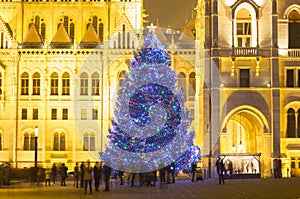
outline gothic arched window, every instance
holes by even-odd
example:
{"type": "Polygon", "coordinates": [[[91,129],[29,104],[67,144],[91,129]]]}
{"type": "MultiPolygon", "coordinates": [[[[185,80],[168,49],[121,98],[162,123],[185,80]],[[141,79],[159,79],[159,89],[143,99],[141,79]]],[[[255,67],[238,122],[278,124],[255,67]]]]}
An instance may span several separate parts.
{"type": "Polygon", "coordinates": [[[125,80],[125,76],[126,72],[125,71],[121,71],[123,72],[119,73],[118,80],[118,91],[120,91],[125,80]]]}
{"type": "Polygon", "coordinates": [[[236,17],[236,37],[237,47],[251,47],[252,45],[252,20],[250,12],[247,9],[243,8],[239,10],[236,17]]]}
{"type": "Polygon", "coordinates": [[[87,72],[86,74],[85,72],[81,74],[80,77],[80,95],[88,95],[88,77],[87,72]]]}
{"type": "Polygon", "coordinates": [[[46,25],[43,18],[37,15],[35,17],[31,19],[31,23],[30,23],[28,28],[30,28],[31,25],[34,24],[37,31],[40,35],[43,41],[45,41],[46,27],[46,25]]]}
{"type": "Polygon", "coordinates": [[[187,91],[186,86],[186,77],[184,73],[180,72],[178,75],[178,85],[179,89],[182,89],[182,91],[185,97],[186,97],[186,89],[187,91]]]}
{"type": "Polygon", "coordinates": [[[294,10],[290,12],[288,16],[289,22],[289,48],[300,48],[300,14],[295,10],[294,10]]]}
{"type": "Polygon", "coordinates": [[[40,74],[36,72],[37,73],[34,73],[33,77],[33,81],[32,82],[33,84],[32,87],[33,85],[32,90],[32,95],[40,95],[40,74]]]}
{"type": "Polygon", "coordinates": [[[90,24],[92,25],[98,36],[100,40],[100,42],[103,42],[104,34],[103,36],[104,31],[104,27],[103,24],[102,19],[98,18],[98,16],[93,16],[89,19],[89,23],[87,26],[87,29],[89,24],[90,24]]]}
{"type": "Polygon", "coordinates": [[[50,94],[53,95],[58,95],[58,88],[59,84],[58,86],[59,83],[58,78],[58,74],[54,72],[54,73],[51,74],[51,89],[50,94]]]}
{"type": "Polygon", "coordinates": [[[100,86],[99,83],[100,85],[99,78],[99,74],[97,73],[93,73],[92,76],[92,95],[99,95],[100,86]]]}
{"type": "Polygon", "coordinates": [[[70,75],[66,72],[65,72],[62,77],[62,95],[70,95],[70,75]]]}
{"type": "Polygon", "coordinates": [[[29,77],[28,72],[27,74],[26,72],[22,74],[21,77],[21,95],[29,95],[29,77]]]}
{"type": "Polygon", "coordinates": [[[287,128],[286,137],[289,138],[293,138],[297,137],[295,135],[296,126],[294,125],[296,125],[295,118],[295,113],[294,109],[290,108],[289,110],[288,108],[287,115],[287,128]]]}
{"type": "Polygon", "coordinates": [[[85,132],[83,139],[84,143],[83,148],[84,151],[95,151],[95,133],[91,132],[87,132],[86,134],[85,132]]]}
{"type": "Polygon", "coordinates": [[[195,72],[191,72],[193,73],[190,73],[189,78],[189,89],[188,93],[189,91],[188,95],[189,93],[189,99],[187,100],[192,101],[194,101],[195,97],[196,89],[196,83],[195,72]]]}
{"type": "Polygon", "coordinates": [[[65,151],[65,144],[66,142],[65,133],[61,132],[62,133],[55,132],[54,135],[54,146],[53,150],[56,151],[65,151]]]}

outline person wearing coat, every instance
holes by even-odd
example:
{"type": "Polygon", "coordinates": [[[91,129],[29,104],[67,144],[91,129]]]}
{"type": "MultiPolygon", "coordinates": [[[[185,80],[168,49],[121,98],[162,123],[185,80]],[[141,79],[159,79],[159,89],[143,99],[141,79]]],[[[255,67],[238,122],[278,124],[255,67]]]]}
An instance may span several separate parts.
{"type": "Polygon", "coordinates": [[[105,186],[105,190],[103,191],[109,191],[109,183],[112,170],[111,167],[107,166],[109,165],[104,165],[103,168],[104,176],[105,186]]]}
{"type": "Polygon", "coordinates": [[[85,194],[87,194],[87,186],[89,186],[90,192],[91,195],[92,193],[92,171],[93,169],[91,165],[90,164],[90,160],[88,160],[87,159],[86,164],[84,167],[84,174],[83,178],[85,182],[85,194]]]}
{"type": "Polygon", "coordinates": [[[67,176],[67,172],[68,168],[66,167],[64,163],[63,162],[60,168],[61,182],[61,186],[66,186],[66,181],[65,183],[67,176]]]}

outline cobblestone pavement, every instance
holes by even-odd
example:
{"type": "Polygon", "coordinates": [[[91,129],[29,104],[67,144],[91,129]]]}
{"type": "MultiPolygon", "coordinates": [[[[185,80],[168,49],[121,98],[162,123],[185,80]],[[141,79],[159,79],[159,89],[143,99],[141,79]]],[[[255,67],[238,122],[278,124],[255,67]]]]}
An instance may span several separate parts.
{"type": "Polygon", "coordinates": [[[160,188],[159,183],[154,187],[132,187],[127,184],[121,186],[114,182],[109,192],[104,192],[102,186],[100,192],[94,192],[93,188],[93,195],[84,195],[84,188],[74,188],[72,182],[68,182],[67,187],[62,187],[58,184],[47,187],[40,185],[25,183],[16,183],[9,186],[0,187],[0,199],[10,198],[13,199],[36,199],[49,198],[53,199],[57,198],[62,199],[92,198],[109,199],[144,199],[148,198],[159,199],[223,199],[231,198],[238,199],[300,199],[300,178],[291,178],[289,179],[254,179],[232,180],[226,180],[224,185],[219,185],[217,180],[209,180],[197,182],[191,182],[187,180],[179,180],[174,184],[170,184],[165,188],[160,188]]]}

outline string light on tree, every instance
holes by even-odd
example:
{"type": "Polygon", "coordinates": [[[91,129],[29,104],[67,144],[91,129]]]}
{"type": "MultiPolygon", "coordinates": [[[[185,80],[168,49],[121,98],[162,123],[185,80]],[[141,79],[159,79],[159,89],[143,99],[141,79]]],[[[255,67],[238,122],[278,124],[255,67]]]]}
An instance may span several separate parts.
{"type": "Polygon", "coordinates": [[[175,71],[170,68],[170,54],[164,50],[164,47],[155,34],[155,27],[153,24],[149,27],[149,32],[146,36],[142,47],[134,53],[134,60],[132,60],[129,70],[115,104],[114,115],[108,137],[109,141],[106,147],[106,151],[100,155],[101,160],[115,169],[127,172],[138,173],[153,171],[166,166],[174,162],[181,164],[188,164],[193,160],[200,157],[193,152],[198,148],[193,145],[194,137],[194,132],[189,132],[191,121],[191,117],[189,111],[184,106],[185,99],[181,89],[177,89],[176,85],[177,77],[175,71]]]}

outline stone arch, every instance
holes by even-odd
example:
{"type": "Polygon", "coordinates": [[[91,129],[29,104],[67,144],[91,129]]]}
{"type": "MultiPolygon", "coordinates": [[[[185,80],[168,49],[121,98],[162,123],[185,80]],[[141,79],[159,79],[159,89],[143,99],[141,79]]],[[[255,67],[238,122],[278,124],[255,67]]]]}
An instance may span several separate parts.
{"type": "Polygon", "coordinates": [[[230,111],[223,123],[222,128],[220,146],[221,153],[256,153],[260,152],[257,146],[258,142],[257,138],[270,131],[267,120],[263,113],[259,110],[253,107],[247,106],[240,106],[230,111]],[[239,146],[243,148],[238,148],[239,146]]]}

